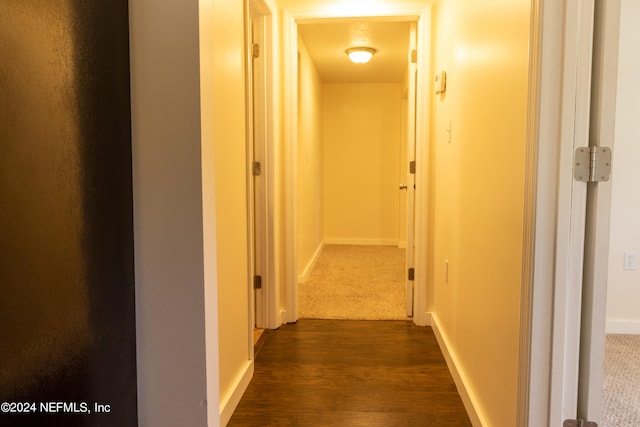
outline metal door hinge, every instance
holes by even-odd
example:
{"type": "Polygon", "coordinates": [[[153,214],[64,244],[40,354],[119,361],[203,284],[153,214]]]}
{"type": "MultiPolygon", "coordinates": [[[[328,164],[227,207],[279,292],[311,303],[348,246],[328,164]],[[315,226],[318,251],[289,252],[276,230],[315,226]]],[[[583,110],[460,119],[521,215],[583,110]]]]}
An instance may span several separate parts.
{"type": "Polygon", "coordinates": [[[410,161],[409,166],[409,171],[411,174],[415,174],[416,172],[416,161],[410,161]]]}
{"type": "Polygon", "coordinates": [[[574,159],[574,177],[577,181],[584,182],[601,182],[610,180],[611,168],[611,150],[606,147],[593,147],[581,147],[576,149],[574,159]]]}
{"type": "Polygon", "coordinates": [[[255,176],[260,176],[261,174],[261,163],[256,161],[257,162],[253,162],[252,167],[252,175],[255,176]]]}
{"type": "Polygon", "coordinates": [[[580,419],[570,420],[572,419],[568,419],[563,422],[563,427],[598,427],[597,423],[588,421],[585,421],[580,419]]]}
{"type": "Polygon", "coordinates": [[[413,268],[408,268],[408,280],[413,281],[415,276],[415,269],[413,268]]]}
{"type": "Polygon", "coordinates": [[[262,287],[262,279],[260,275],[256,275],[255,277],[254,275],[254,289],[261,289],[262,287]]]}
{"type": "Polygon", "coordinates": [[[252,45],[252,58],[259,58],[260,56],[260,45],[256,43],[255,43],[253,44],[252,45]]]}
{"type": "Polygon", "coordinates": [[[418,50],[415,49],[411,50],[411,63],[417,63],[417,51],[418,50]]]}

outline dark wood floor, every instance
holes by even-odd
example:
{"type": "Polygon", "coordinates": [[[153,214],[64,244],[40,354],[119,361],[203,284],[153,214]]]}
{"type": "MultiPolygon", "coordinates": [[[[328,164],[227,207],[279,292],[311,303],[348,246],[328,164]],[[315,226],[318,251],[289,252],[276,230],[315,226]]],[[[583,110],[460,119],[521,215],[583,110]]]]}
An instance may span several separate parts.
{"type": "Polygon", "coordinates": [[[284,325],[279,330],[268,333],[256,357],[254,377],[233,416],[228,426],[339,426],[343,427],[358,426],[471,426],[470,422],[431,329],[417,326],[405,321],[366,321],[300,320],[297,324],[284,325]]]}

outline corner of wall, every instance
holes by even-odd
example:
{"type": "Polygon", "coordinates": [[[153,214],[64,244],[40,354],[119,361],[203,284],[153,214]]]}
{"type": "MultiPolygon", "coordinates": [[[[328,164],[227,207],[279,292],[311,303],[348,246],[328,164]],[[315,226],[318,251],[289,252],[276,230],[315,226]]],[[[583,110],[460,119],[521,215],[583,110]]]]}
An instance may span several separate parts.
{"type": "Polygon", "coordinates": [[[312,257],[306,265],[301,274],[298,278],[298,283],[303,284],[307,282],[312,271],[324,247],[324,240],[318,246],[312,257]]]}
{"type": "Polygon", "coordinates": [[[205,399],[213,399],[217,403],[217,396],[207,396],[207,381],[217,382],[217,365],[207,374],[204,290],[204,275],[201,178],[200,110],[199,99],[198,4],[179,0],[163,1],[148,10],[144,1],[130,0],[129,5],[129,33],[130,41],[133,162],[137,353],[138,361],[138,415],[141,425],[201,425],[206,423],[205,399]],[[158,68],[168,72],[157,73],[158,68]]]}

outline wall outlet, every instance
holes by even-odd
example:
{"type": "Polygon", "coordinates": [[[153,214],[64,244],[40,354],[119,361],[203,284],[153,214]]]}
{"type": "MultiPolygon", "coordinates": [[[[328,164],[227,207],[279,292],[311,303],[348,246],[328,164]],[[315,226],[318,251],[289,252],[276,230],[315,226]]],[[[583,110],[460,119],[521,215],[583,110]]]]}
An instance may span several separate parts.
{"type": "Polygon", "coordinates": [[[634,271],[638,269],[638,260],[636,251],[625,251],[624,254],[624,270],[627,271],[634,271]]]}

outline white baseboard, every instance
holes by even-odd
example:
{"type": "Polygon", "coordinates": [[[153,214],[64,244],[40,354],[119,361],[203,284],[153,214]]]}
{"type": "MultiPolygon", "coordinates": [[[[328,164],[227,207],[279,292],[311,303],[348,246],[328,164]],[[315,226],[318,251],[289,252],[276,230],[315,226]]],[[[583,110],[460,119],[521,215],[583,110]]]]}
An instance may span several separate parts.
{"type": "Polygon", "coordinates": [[[362,239],[340,238],[325,238],[324,244],[343,245],[370,245],[393,246],[398,246],[398,239],[362,239]]]}
{"type": "Polygon", "coordinates": [[[304,269],[302,273],[298,278],[298,283],[301,284],[305,283],[308,279],[310,274],[314,267],[321,253],[324,246],[324,241],[318,247],[304,269]]]}
{"type": "Polygon", "coordinates": [[[402,249],[406,249],[407,247],[407,242],[405,241],[398,241],[397,245],[398,247],[398,248],[402,249]]]}
{"type": "Polygon", "coordinates": [[[254,360],[248,360],[241,372],[237,377],[231,389],[223,399],[221,399],[219,410],[220,412],[220,425],[223,426],[227,425],[249,384],[253,376],[254,370],[254,360]]]}
{"type": "Polygon", "coordinates": [[[427,326],[431,327],[432,325],[432,313],[430,312],[425,312],[424,315],[425,326],[427,326]]]}
{"type": "Polygon", "coordinates": [[[606,333],[611,334],[640,334],[640,320],[607,320],[605,328],[606,333]]]}
{"type": "Polygon", "coordinates": [[[414,324],[417,326],[427,327],[432,326],[432,313],[430,312],[425,312],[420,315],[420,313],[418,313],[414,312],[413,319],[414,324]]]}
{"type": "Polygon", "coordinates": [[[279,310],[276,313],[275,324],[270,328],[272,329],[276,329],[280,327],[284,322],[283,321],[283,311],[284,311],[284,315],[286,315],[286,310],[279,310]]]}
{"type": "Polygon", "coordinates": [[[450,352],[448,340],[439,327],[439,325],[436,314],[430,313],[431,326],[455,383],[459,394],[462,400],[468,415],[474,427],[487,427],[488,425],[485,418],[482,414],[479,407],[478,402],[470,388],[466,379],[462,371],[458,368],[459,364],[455,355],[450,352]]]}
{"type": "Polygon", "coordinates": [[[288,315],[288,310],[284,309],[280,310],[280,325],[285,324],[289,322],[288,315]]]}

